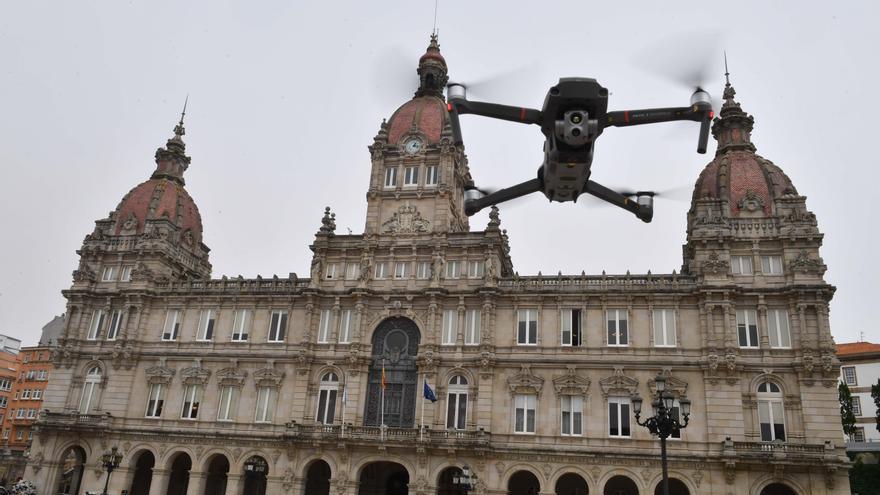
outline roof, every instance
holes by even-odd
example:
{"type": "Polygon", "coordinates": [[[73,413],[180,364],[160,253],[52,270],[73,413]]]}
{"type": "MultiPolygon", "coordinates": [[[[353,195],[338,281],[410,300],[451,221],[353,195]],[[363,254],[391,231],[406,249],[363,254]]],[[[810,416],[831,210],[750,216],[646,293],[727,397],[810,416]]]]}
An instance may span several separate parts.
{"type": "Polygon", "coordinates": [[[837,356],[840,357],[861,355],[870,354],[876,354],[880,355],[880,344],[878,344],[867,342],[856,342],[852,343],[845,343],[837,344],[837,356]]]}

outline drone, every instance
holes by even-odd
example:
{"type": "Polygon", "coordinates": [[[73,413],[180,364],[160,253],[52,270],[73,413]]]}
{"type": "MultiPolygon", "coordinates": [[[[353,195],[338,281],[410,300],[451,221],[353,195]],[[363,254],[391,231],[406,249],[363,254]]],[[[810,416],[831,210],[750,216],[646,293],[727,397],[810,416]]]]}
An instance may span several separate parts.
{"type": "Polygon", "coordinates": [[[470,114],[526,124],[539,124],[545,137],[544,148],[544,160],[537,172],[537,177],[513,186],[492,192],[483,191],[470,182],[465,187],[465,214],[471,216],[487,207],[540,191],[552,202],[576,201],[580,195],[586,193],[633,213],[636,217],[647,223],[653,219],[653,201],[656,193],[651,191],[617,192],[590,179],[595,142],[606,127],[623,127],[672,121],[690,120],[701,123],[697,151],[703,155],[706,151],[710,123],[714,115],[710,95],[701,88],[697,87],[690,99],[690,106],[682,107],[613,111],[607,111],[609,91],[592,78],[571,77],[562,79],[548,91],[541,110],[468,100],[466,85],[452,82],[447,85],[448,109],[455,144],[463,144],[459,115],[470,114]]]}

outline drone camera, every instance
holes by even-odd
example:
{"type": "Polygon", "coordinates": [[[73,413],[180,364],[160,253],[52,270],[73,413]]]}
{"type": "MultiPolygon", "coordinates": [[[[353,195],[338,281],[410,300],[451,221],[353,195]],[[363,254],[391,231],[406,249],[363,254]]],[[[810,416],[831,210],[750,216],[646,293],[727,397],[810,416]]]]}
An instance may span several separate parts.
{"type": "Polygon", "coordinates": [[[598,121],[595,119],[589,119],[589,114],[583,110],[572,110],[564,113],[563,118],[556,120],[556,136],[568,145],[574,147],[581,147],[589,143],[598,133],[598,121]]]}

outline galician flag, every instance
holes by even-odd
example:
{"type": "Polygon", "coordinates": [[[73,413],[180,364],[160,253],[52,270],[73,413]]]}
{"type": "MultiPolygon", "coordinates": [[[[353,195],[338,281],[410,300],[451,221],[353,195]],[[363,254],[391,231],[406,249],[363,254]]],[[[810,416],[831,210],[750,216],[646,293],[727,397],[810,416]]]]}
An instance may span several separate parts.
{"type": "Polygon", "coordinates": [[[434,392],[427,383],[426,378],[423,383],[424,383],[423,390],[424,394],[424,398],[431,401],[432,403],[437,401],[437,399],[434,392]]]}
{"type": "Polygon", "coordinates": [[[383,361],[381,376],[381,386],[382,390],[386,390],[386,375],[385,371],[384,360],[383,361]]]}

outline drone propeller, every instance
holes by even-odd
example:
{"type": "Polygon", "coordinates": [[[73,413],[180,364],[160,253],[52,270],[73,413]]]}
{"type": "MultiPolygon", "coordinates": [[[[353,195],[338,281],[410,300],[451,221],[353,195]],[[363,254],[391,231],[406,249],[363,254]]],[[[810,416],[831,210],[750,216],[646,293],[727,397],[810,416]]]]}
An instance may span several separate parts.
{"type": "MultiPolygon", "coordinates": [[[[678,202],[686,202],[690,200],[689,193],[692,189],[692,185],[683,185],[675,187],[661,190],[647,191],[636,191],[624,188],[609,187],[623,196],[631,198],[636,198],[640,196],[650,196],[656,199],[678,202]]],[[[587,203],[590,207],[599,206],[604,207],[613,205],[588,194],[581,194],[579,199],[587,197],[587,203]]]]}
{"type": "Polygon", "coordinates": [[[408,99],[413,97],[419,86],[419,80],[416,72],[419,55],[410,51],[399,45],[391,45],[379,50],[374,56],[374,62],[370,64],[371,69],[369,77],[369,85],[371,92],[383,109],[392,110],[408,99]]]}
{"type": "Polygon", "coordinates": [[[450,78],[449,85],[457,85],[465,88],[468,96],[473,96],[479,100],[503,97],[507,94],[542,87],[537,76],[541,73],[539,64],[534,63],[516,67],[512,69],[497,72],[478,78],[463,80],[450,78]]]}

